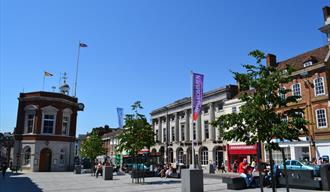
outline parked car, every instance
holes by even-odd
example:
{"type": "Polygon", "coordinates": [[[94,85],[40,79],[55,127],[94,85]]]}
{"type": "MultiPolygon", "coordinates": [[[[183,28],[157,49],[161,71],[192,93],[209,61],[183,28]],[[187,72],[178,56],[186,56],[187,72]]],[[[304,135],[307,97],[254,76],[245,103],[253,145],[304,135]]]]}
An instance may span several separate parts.
{"type": "MultiPolygon", "coordinates": [[[[314,174],[314,176],[319,176],[320,174],[320,166],[311,164],[305,164],[297,160],[287,160],[285,164],[286,164],[287,171],[288,170],[313,170],[314,174]]],[[[282,163],[279,167],[281,171],[282,170],[284,169],[284,165],[282,163]]]]}

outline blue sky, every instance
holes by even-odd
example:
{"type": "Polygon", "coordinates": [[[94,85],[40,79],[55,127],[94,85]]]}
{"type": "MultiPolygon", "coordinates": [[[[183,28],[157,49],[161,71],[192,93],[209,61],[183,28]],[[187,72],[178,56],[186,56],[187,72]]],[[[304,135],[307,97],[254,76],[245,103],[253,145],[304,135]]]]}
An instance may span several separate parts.
{"type": "Polygon", "coordinates": [[[17,110],[19,93],[42,90],[43,71],[47,71],[55,75],[45,80],[45,91],[51,91],[52,86],[58,87],[60,73],[67,72],[69,77],[68,82],[73,93],[78,41],[83,41],[89,47],[81,49],[77,93],[80,102],[85,103],[85,111],[79,113],[78,120],[77,134],[89,131],[93,128],[107,124],[111,127],[118,127],[116,107],[123,107],[125,113],[131,113],[130,106],[135,100],[140,100],[145,109],[141,111],[149,117],[149,112],[183,97],[190,96],[191,85],[190,70],[204,74],[204,90],[207,91],[230,84],[236,84],[230,71],[242,71],[242,64],[254,62],[248,56],[249,51],[256,49],[277,55],[279,61],[326,44],[326,36],[317,30],[323,25],[322,7],[330,4],[328,0],[287,1],[283,0],[171,0],[119,0],[115,1],[105,0],[94,1],[86,0],[58,0],[54,1],[36,0],[1,0],[0,5],[0,132],[13,130],[16,125],[17,110]]]}

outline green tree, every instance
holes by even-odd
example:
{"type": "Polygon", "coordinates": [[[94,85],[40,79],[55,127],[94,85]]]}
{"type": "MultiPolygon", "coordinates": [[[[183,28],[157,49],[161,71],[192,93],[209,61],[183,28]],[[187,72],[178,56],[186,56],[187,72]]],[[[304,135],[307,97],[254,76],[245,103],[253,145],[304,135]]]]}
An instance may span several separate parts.
{"type": "MultiPolygon", "coordinates": [[[[278,109],[288,106],[290,103],[297,102],[298,96],[293,96],[283,97],[283,95],[292,91],[288,89],[285,89],[282,85],[292,81],[291,74],[293,70],[289,65],[285,70],[280,70],[276,67],[263,65],[262,62],[265,58],[264,53],[256,49],[248,54],[256,59],[256,65],[247,64],[242,66],[246,69],[246,73],[233,72],[235,78],[239,84],[242,91],[239,97],[243,104],[240,109],[239,113],[228,114],[221,116],[211,124],[218,127],[221,134],[224,140],[234,140],[244,142],[248,144],[265,143],[265,147],[269,154],[271,166],[273,168],[272,150],[281,150],[278,143],[272,141],[275,138],[282,140],[296,141],[299,140],[299,136],[308,134],[308,130],[306,126],[309,123],[303,118],[304,109],[300,108],[293,108],[281,111],[278,109]]],[[[271,169],[272,175],[272,181],[274,181],[273,174],[273,169],[271,169]]],[[[275,188],[273,184],[273,192],[275,188]]],[[[262,186],[260,191],[263,191],[262,186]]]]}
{"type": "Polygon", "coordinates": [[[90,135],[82,142],[80,151],[83,158],[84,157],[91,159],[89,160],[93,160],[99,155],[100,155],[104,154],[105,150],[103,147],[103,145],[101,137],[99,136],[97,131],[92,131],[91,135],[90,135]]]}
{"type": "Polygon", "coordinates": [[[119,143],[117,147],[118,152],[119,151],[125,151],[129,152],[130,155],[134,157],[138,154],[139,151],[145,147],[149,148],[153,145],[155,144],[154,138],[154,134],[151,126],[147,121],[147,120],[144,115],[141,114],[137,111],[143,108],[140,101],[136,101],[132,106],[132,110],[134,111],[134,114],[127,114],[125,118],[125,124],[123,128],[123,131],[118,138],[119,139],[119,143]]]}

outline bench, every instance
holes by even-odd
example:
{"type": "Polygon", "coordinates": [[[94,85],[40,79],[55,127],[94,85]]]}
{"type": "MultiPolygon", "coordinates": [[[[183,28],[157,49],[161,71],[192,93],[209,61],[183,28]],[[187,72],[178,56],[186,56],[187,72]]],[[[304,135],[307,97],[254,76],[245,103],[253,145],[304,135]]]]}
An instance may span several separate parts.
{"type": "MultiPolygon", "coordinates": [[[[321,181],[314,177],[314,171],[312,170],[287,170],[288,178],[288,183],[289,187],[295,188],[306,189],[321,189],[322,185],[321,186],[321,181]]],[[[278,178],[278,179],[280,186],[286,186],[285,177],[283,176],[281,177],[278,178]]],[[[283,175],[284,175],[283,171],[282,174],[283,175]]]]}
{"type": "Polygon", "coordinates": [[[229,189],[238,190],[247,188],[246,184],[244,180],[244,178],[240,177],[223,177],[222,180],[223,183],[227,183],[227,189],[229,189]]]}
{"type": "MultiPolygon", "coordinates": [[[[238,190],[242,189],[246,189],[247,187],[244,178],[243,178],[239,176],[230,176],[228,177],[224,177],[222,178],[222,182],[227,184],[227,189],[238,190]]],[[[255,185],[258,185],[259,183],[259,176],[253,176],[253,181],[255,185]]]]}

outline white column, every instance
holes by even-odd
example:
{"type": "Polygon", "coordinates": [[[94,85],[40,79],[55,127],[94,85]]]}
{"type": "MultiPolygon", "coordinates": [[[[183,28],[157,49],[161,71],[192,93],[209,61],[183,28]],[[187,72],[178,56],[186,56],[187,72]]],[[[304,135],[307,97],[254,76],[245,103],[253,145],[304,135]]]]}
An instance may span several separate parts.
{"type": "Polygon", "coordinates": [[[292,160],[296,159],[295,154],[295,149],[294,145],[289,145],[290,149],[291,158],[292,160]]]}
{"type": "Polygon", "coordinates": [[[189,127],[190,123],[190,112],[189,114],[188,110],[189,109],[185,110],[185,134],[184,132],[185,136],[185,141],[191,141],[190,136],[190,125],[189,127]]]}
{"type": "Polygon", "coordinates": [[[210,115],[209,129],[210,139],[211,141],[215,141],[216,136],[215,135],[215,129],[211,124],[211,122],[215,121],[215,116],[214,103],[210,103],[209,106],[209,117],[210,115]]]}
{"type": "Polygon", "coordinates": [[[179,136],[180,129],[179,120],[179,113],[177,113],[179,112],[175,113],[175,142],[179,142],[180,138],[179,139],[180,134],[179,136]]]}
{"type": "Polygon", "coordinates": [[[162,118],[158,117],[158,139],[161,144],[163,142],[162,137],[162,124],[161,119],[162,118]]]}
{"type": "Polygon", "coordinates": [[[202,140],[202,136],[201,138],[202,134],[202,129],[203,129],[201,121],[201,115],[199,115],[196,123],[196,138],[197,142],[201,141],[202,140]]]}

